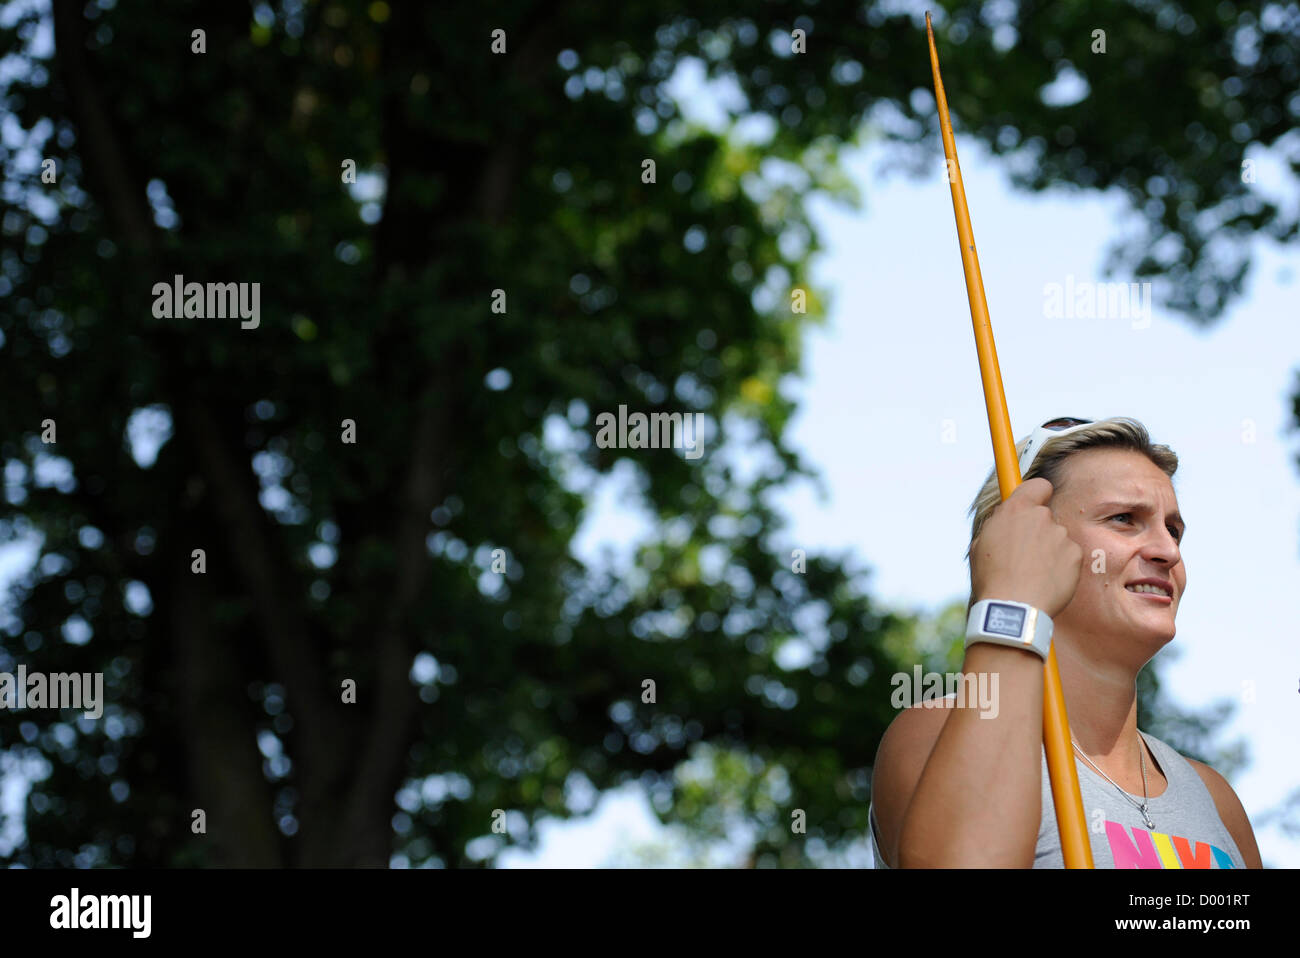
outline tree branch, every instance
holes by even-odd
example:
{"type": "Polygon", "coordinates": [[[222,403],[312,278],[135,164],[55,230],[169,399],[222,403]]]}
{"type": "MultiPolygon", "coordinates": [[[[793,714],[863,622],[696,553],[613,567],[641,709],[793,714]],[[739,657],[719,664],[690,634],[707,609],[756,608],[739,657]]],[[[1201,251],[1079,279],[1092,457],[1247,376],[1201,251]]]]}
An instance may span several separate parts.
{"type": "Polygon", "coordinates": [[[310,731],[302,735],[302,785],[304,832],[307,821],[317,825],[319,808],[316,802],[328,802],[347,758],[339,748],[342,733],[336,716],[327,706],[326,675],[303,619],[293,608],[290,585],[275,557],[277,553],[267,517],[257,500],[253,482],[227,444],[221,422],[199,401],[186,402],[181,414],[188,426],[186,432],[196,450],[204,474],[209,480],[215,506],[224,527],[235,570],[252,599],[255,616],[271,650],[271,658],[288,691],[291,708],[310,731]]]}
{"type": "Polygon", "coordinates": [[[144,201],[144,187],[131,173],[110,120],[111,114],[99,94],[99,86],[91,72],[86,55],[86,23],[81,12],[85,5],[72,0],[53,0],[54,44],[60,71],[85,157],[83,167],[89,177],[101,186],[98,190],[117,229],[131,251],[151,259],[156,251],[152,215],[144,201]]]}
{"type": "Polygon", "coordinates": [[[426,394],[418,414],[411,460],[394,520],[396,576],[376,646],[377,666],[374,704],[354,784],[349,793],[345,832],[353,842],[345,863],[357,865],[386,866],[391,837],[387,811],[402,777],[418,707],[418,697],[409,677],[413,649],[410,615],[428,579],[431,566],[426,546],[431,511],[444,495],[437,461],[446,441],[439,407],[431,391],[426,394]]]}
{"type": "Polygon", "coordinates": [[[231,655],[216,642],[209,630],[206,595],[198,577],[191,572],[182,546],[172,552],[169,605],[178,676],[176,689],[180,696],[192,800],[206,812],[209,841],[215,852],[215,864],[224,867],[281,867],[279,837],[272,823],[270,788],[262,772],[257,752],[251,747],[257,739],[242,681],[231,655]]]}

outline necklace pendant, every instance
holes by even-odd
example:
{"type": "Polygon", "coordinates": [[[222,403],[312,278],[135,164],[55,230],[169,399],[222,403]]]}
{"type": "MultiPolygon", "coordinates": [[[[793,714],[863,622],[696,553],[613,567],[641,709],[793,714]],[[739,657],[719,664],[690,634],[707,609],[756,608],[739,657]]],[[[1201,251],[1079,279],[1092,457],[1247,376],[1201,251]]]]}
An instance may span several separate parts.
{"type": "Polygon", "coordinates": [[[1155,828],[1154,824],[1151,820],[1148,813],[1146,804],[1140,806],[1140,807],[1146,826],[1151,829],[1155,828]]]}

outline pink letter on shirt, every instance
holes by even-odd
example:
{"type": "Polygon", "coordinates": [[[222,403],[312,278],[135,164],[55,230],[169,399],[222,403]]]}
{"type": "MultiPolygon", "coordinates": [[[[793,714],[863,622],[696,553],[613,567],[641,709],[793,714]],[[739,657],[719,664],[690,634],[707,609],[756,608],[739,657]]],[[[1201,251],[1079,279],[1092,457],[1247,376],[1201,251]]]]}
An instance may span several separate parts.
{"type": "Polygon", "coordinates": [[[1163,865],[1148,832],[1135,826],[1132,830],[1136,844],[1129,839],[1127,829],[1118,823],[1106,820],[1106,831],[1116,868],[1142,868],[1161,869],[1163,865]]]}

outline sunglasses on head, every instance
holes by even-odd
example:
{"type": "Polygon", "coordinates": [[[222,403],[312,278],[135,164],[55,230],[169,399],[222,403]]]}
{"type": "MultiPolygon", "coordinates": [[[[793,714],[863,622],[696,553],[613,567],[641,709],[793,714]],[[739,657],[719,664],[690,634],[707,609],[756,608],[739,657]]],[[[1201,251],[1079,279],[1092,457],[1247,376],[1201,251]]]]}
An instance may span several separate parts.
{"type": "Polygon", "coordinates": [[[1037,454],[1050,438],[1067,434],[1095,422],[1094,420],[1066,417],[1059,417],[1044,423],[1035,429],[1019,458],[1019,465],[1022,478],[1028,470],[1037,454]]]}

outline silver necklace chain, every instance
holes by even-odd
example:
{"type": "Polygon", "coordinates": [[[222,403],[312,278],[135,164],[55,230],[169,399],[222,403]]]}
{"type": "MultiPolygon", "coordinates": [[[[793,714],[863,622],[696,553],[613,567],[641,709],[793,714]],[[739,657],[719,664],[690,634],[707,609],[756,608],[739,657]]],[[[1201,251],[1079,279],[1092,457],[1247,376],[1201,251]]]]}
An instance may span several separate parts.
{"type": "Polygon", "coordinates": [[[1139,755],[1143,780],[1144,800],[1140,805],[1123,789],[1091,761],[1071,735],[1073,745],[1080,755],[1100,774],[1118,790],[1125,799],[1139,809],[1148,828],[1154,829],[1155,827],[1148,812],[1149,801],[1145,768],[1144,751],[1139,740],[1139,755]]]}

